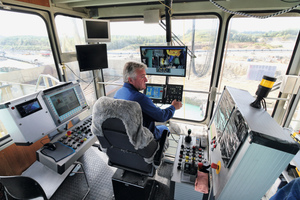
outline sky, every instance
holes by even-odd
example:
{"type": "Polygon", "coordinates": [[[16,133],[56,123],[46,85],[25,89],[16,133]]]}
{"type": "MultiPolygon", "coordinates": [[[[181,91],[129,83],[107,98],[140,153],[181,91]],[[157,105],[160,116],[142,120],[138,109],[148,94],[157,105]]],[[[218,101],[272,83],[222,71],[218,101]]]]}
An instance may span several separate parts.
{"type": "MultiPolygon", "coordinates": [[[[0,36],[25,35],[47,36],[45,23],[40,16],[21,13],[11,12],[3,10],[0,10],[0,36]]],[[[241,31],[239,32],[250,31],[268,31],[272,30],[275,31],[284,29],[299,28],[300,18],[290,18],[287,20],[280,17],[275,17],[266,19],[244,18],[233,18],[231,25],[231,29],[241,31]]],[[[145,36],[149,35],[164,35],[164,30],[157,24],[144,24],[141,20],[141,22],[112,23],[111,24],[111,30],[112,34],[125,35],[141,35],[145,36]],[[136,28],[137,24],[143,28],[136,28]]],[[[172,23],[172,31],[178,35],[182,35],[186,31],[191,28],[192,20],[185,20],[184,24],[181,20],[174,20],[172,23]]],[[[69,35],[74,35],[74,25],[67,22],[62,17],[60,20],[56,20],[58,28],[62,34],[69,35]]],[[[218,25],[218,20],[217,19],[202,19],[196,23],[196,29],[215,29],[218,25]]],[[[81,20],[79,20],[80,23],[76,25],[81,28],[81,20]]]]}
{"type": "Polygon", "coordinates": [[[42,18],[36,15],[34,15],[12,12],[0,10],[0,36],[24,35],[31,35],[40,36],[47,35],[45,23],[42,19],[42,18]],[[28,23],[22,23],[23,21],[27,22],[31,22],[29,26],[28,23]]]}

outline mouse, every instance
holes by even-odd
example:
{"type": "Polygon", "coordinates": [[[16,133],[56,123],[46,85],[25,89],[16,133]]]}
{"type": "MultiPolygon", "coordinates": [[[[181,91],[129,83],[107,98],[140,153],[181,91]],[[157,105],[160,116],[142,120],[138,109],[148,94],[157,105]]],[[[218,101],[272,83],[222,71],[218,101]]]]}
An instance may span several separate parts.
{"type": "Polygon", "coordinates": [[[48,143],[44,144],[43,148],[46,149],[53,151],[56,149],[56,145],[52,143],[48,143]]]}

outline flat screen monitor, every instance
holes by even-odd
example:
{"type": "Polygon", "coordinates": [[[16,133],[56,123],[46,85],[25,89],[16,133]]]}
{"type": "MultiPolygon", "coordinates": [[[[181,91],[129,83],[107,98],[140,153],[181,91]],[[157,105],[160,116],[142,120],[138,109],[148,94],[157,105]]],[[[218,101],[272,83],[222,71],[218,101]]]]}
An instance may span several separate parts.
{"type": "Polygon", "coordinates": [[[37,98],[30,100],[18,105],[16,105],[16,109],[17,109],[19,113],[22,118],[27,116],[40,110],[42,110],[41,104],[39,102],[37,98]]]}
{"type": "Polygon", "coordinates": [[[84,71],[95,70],[104,68],[108,68],[107,52],[107,48],[106,44],[89,44],[87,45],[76,45],[76,49],[77,57],[78,62],[80,71],[84,71]]]}
{"type": "Polygon", "coordinates": [[[156,84],[147,84],[146,87],[145,91],[144,89],[144,94],[152,100],[153,100],[154,103],[163,103],[164,90],[165,86],[164,85],[156,84]]]}
{"type": "Polygon", "coordinates": [[[141,46],[140,49],[141,57],[141,61],[148,66],[146,73],[149,75],[176,76],[181,77],[185,77],[186,75],[187,52],[187,47],[185,46],[141,46]]]}
{"type": "Polygon", "coordinates": [[[86,103],[85,97],[78,83],[74,84],[72,83],[68,83],[70,84],[65,84],[61,86],[55,87],[44,91],[44,95],[43,97],[46,104],[54,121],[57,126],[69,121],[70,120],[88,108],[87,101],[86,103]]]}
{"type": "Polygon", "coordinates": [[[108,20],[90,19],[85,19],[87,18],[83,19],[83,22],[85,37],[86,42],[109,42],[111,41],[110,26],[110,21],[108,20]]]}
{"type": "Polygon", "coordinates": [[[248,132],[248,126],[239,110],[236,106],[234,100],[231,95],[225,87],[225,90],[223,91],[215,112],[212,119],[211,123],[210,128],[216,132],[216,140],[220,146],[221,157],[224,163],[224,167],[229,168],[231,164],[241,145],[243,144],[248,132]]]}

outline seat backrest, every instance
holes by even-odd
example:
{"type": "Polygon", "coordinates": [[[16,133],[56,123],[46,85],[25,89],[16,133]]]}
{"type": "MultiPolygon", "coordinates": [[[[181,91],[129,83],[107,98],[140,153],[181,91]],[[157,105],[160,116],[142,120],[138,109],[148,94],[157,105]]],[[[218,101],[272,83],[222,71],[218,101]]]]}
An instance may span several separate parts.
{"type": "Polygon", "coordinates": [[[136,102],[105,97],[101,97],[95,102],[93,109],[91,130],[97,137],[103,150],[105,151],[109,158],[109,165],[138,173],[145,174],[149,176],[153,175],[154,171],[153,162],[156,153],[159,149],[160,145],[154,138],[150,130],[143,126],[142,111],[140,105],[136,102]]]}
{"type": "Polygon", "coordinates": [[[151,161],[150,164],[144,160],[148,158],[153,158],[158,148],[158,143],[153,139],[145,148],[139,149],[135,149],[129,140],[125,127],[123,123],[120,119],[116,118],[110,118],[105,120],[102,125],[103,137],[98,137],[102,147],[107,149],[107,155],[109,158],[109,165],[113,166],[138,173],[143,174],[150,176],[154,176],[154,168],[151,161]]]}
{"type": "Polygon", "coordinates": [[[45,200],[47,200],[47,197],[44,191],[38,182],[33,179],[29,177],[23,176],[0,176],[0,182],[4,187],[6,192],[12,197],[16,199],[33,199],[38,197],[42,197],[45,200]]]}

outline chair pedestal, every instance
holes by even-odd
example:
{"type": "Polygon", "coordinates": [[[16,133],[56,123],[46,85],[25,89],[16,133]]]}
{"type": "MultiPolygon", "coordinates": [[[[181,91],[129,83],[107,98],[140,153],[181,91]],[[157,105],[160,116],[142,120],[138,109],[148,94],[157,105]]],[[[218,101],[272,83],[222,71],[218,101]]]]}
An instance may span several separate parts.
{"type": "Polygon", "coordinates": [[[114,191],[115,200],[148,200],[153,199],[154,195],[155,195],[156,189],[158,186],[155,180],[146,176],[145,176],[131,172],[122,170],[118,168],[112,178],[113,189],[114,191]]]}

